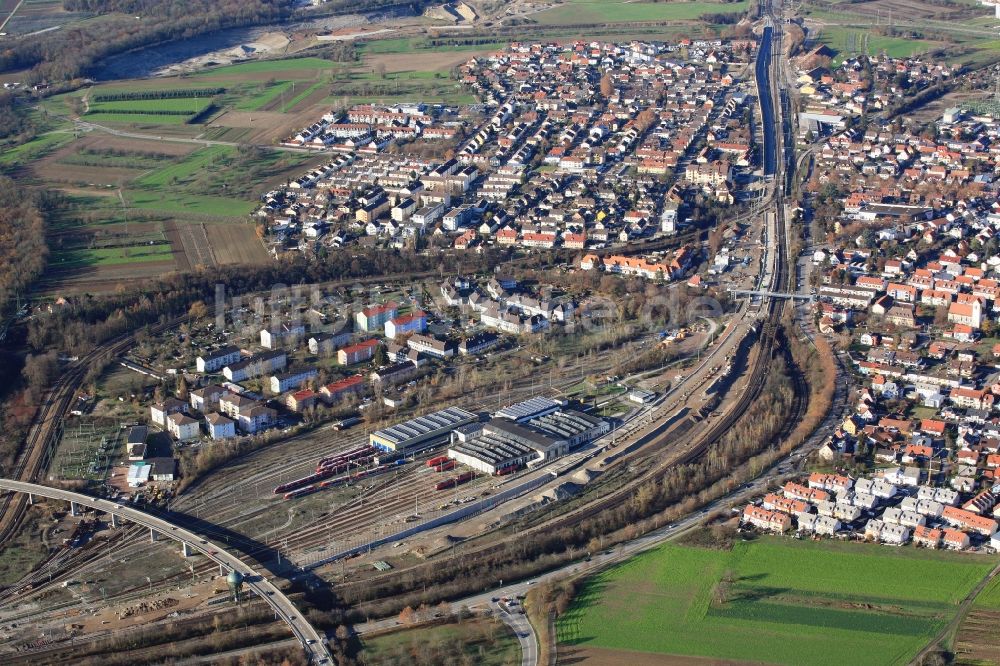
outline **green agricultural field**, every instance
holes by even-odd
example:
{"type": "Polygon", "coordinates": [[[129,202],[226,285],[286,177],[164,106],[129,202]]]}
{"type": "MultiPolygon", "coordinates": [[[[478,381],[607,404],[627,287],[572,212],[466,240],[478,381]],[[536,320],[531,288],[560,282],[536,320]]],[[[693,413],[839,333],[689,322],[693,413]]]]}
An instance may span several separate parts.
{"type": "Polygon", "coordinates": [[[690,2],[665,2],[659,3],[598,0],[571,0],[548,10],[532,15],[533,19],[543,25],[604,24],[648,21],[689,20],[696,20],[705,14],[746,12],[750,5],[749,0],[729,3],[721,3],[698,0],[690,2]]]}
{"type": "Polygon", "coordinates": [[[834,664],[877,665],[906,663],[955,613],[959,602],[990,569],[996,559],[911,549],[897,549],[863,544],[766,538],[737,545],[730,551],[667,545],[632,559],[591,579],[556,627],[560,642],[573,646],[756,661],[804,666],[834,664]],[[716,585],[725,578],[730,581],[724,593],[716,585]]]}
{"type": "Polygon", "coordinates": [[[282,113],[286,113],[292,110],[297,105],[317,90],[327,85],[326,83],[318,82],[304,89],[283,105],[280,110],[282,113]]]}
{"type": "Polygon", "coordinates": [[[146,125],[183,125],[193,116],[187,115],[139,114],[111,113],[105,113],[88,113],[85,120],[97,123],[116,123],[146,125]]]}
{"type": "Polygon", "coordinates": [[[67,132],[52,132],[41,135],[21,145],[8,149],[0,150],[0,166],[12,166],[26,163],[44,156],[75,139],[74,134],[67,132]]]}
{"type": "Polygon", "coordinates": [[[342,79],[333,82],[330,95],[322,101],[326,104],[335,104],[349,99],[351,104],[358,104],[382,102],[411,101],[418,100],[429,103],[466,104],[475,102],[475,96],[466,88],[449,77],[446,73],[423,70],[388,72],[382,77],[370,70],[354,70],[342,79]]]}
{"type": "Polygon", "coordinates": [[[195,173],[211,164],[220,158],[231,155],[235,152],[235,148],[228,146],[209,146],[195,151],[179,161],[154,171],[136,180],[135,185],[146,188],[157,188],[177,184],[189,178],[195,173]]]}
{"type": "Polygon", "coordinates": [[[313,57],[276,60],[264,60],[234,64],[206,70],[195,75],[195,77],[217,77],[230,76],[237,77],[248,74],[271,73],[288,73],[290,78],[313,78],[318,70],[324,70],[332,68],[336,65],[331,61],[313,57]],[[294,76],[297,72],[299,76],[294,76]]]}
{"type": "Polygon", "coordinates": [[[243,97],[233,107],[238,110],[251,111],[258,110],[270,103],[280,95],[286,92],[292,88],[293,81],[279,81],[266,86],[261,90],[252,95],[243,97]]]}
{"type": "Polygon", "coordinates": [[[185,195],[203,195],[214,198],[223,197],[237,199],[236,206],[241,210],[254,201],[259,193],[276,182],[283,182],[289,178],[296,177],[307,164],[323,161],[321,156],[266,149],[243,151],[231,146],[210,146],[199,149],[180,159],[148,173],[135,180],[133,185],[144,190],[185,195]]]}
{"type": "Polygon", "coordinates": [[[80,248],[53,252],[50,262],[51,267],[57,269],[120,265],[156,261],[168,261],[172,259],[172,251],[169,243],[122,248],[100,248],[90,249],[80,248]]]}
{"type": "MultiPolygon", "coordinates": [[[[821,29],[819,36],[819,41],[837,51],[838,55],[836,59],[838,63],[850,56],[862,51],[867,30],[841,26],[826,26],[821,29]]],[[[914,54],[921,53],[935,47],[937,43],[928,41],[873,35],[869,34],[867,38],[867,50],[869,55],[876,55],[884,51],[891,57],[908,57],[914,54]]]]}
{"type": "Polygon", "coordinates": [[[148,112],[154,114],[158,112],[182,112],[193,115],[202,111],[211,103],[210,98],[170,98],[166,99],[132,100],[122,101],[93,102],[89,104],[89,113],[113,113],[125,111],[132,112],[148,112]]]}
{"type": "Polygon", "coordinates": [[[129,207],[171,213],[191,214],[230,218],[244,217],[252,212],[256,205],[253,201],[245,201],[215,196],[196,195],[180,193],[138,190],[130,190],[125,194],[129,207]]]}
{"type": "Polygon", "coordinates": [[[1000,610],[1000,576],[996,576],[975,599],[974,605],[978,607],[990,609],[1000,610]]]}

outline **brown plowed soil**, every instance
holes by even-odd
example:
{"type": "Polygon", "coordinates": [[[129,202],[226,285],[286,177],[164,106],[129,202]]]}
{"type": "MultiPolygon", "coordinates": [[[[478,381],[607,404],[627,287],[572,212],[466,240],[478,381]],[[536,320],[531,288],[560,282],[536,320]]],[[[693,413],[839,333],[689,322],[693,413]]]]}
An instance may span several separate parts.
{"type": "Polygon", "coordinates": [[[959,629],[955,644],[956,661],[960,663],[991,664],[1000,664],[1000,644],[997,640],[998,630],[1000,626],[1000,611],[984,609],[974,609],[966,617],[959,629]]]}
{"type": "Polygon", "coordinates": [[[218,264],[236,264],[257,265],[268,263],[270,259],[260,240],[256,236],[254,226],[249,224],[215,224],[204,226],[216,260],[218,264]]]}

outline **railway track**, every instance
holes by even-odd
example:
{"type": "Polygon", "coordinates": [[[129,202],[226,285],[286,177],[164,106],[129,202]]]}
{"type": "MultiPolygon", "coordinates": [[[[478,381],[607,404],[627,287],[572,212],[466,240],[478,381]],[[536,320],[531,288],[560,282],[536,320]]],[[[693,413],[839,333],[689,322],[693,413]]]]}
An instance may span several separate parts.
{"type": "MultiPolygon", "coordinates": [[[[519,532],[518,539],[529,538],[533,534],[571,527],[600,513],[622,506],[633,498],[637,487],[673,466],[697,461],[739,421],[762,392],[772,360],[777,352],[785,353],[778,344],[778,328],[785,305],[783,299],[769,299],[765,307],[760,339],[753,360],[745,389],[720,419],[710,424],[696,436],[693,444],[652,466],[629,481],[592,502],[519,532]]],[[[772,291],[787,291],[791,281],[783,204],[778,187],[782,181],[782,164],[778,157],[782,137],[781,133],[768,135],[768,125],[773,133],[777,120],[773,117],[775,91],[770,81],[772,28],[767,27],[757,63],[759,97],[765,97],[762,90],[766,84],[768,99],[762,101],[762,118],[765,135],[764,173],[771,183],[768,201],[774,216],[774,254],[769,287],[772,291]]],[[[808,389],[802,376],[793,371],[794,397],[791,410],[779,435],[786,438],[804,414],[808,400],[808,389]]],[[[644,445],[643,449],[668,448],[671,440],[678,441],[677,432],[682,429],[686,433],[695,426],[691,419],[683,419],[661,434],[649,445],[644,445]]],[[[461,557],[465,563],[471,558],[485,558],[507,549],[505,541],[465,549],[461,557]]],[[[366,585],[377,584],[378,580],[401,574],[406,569],[364,581],[366,585]]]]}
{"type": "MultiPolygon", "coordinates": [[[[201,498],[184,495],[171,504],[171,511],[197,516],[210,516],[219,529],[203,526],[204,533],[242,549],[245,561],[251,562],[262,556],[273,557],[275,549],[292,554],[297,549],[313,549],[354,537],[362,530],[375,530],[380,521],[389,526],[394,516],[412,513],[415,493],[423,514],[427,507],[436,507],[453,495],[419,487],[420,483],[399,488],[398,499],[395,490],[386,493],[387,500],[380,511],[376,508],[381,501],[382,485],[367,490],[364,503],[353,499],[350,508],[340,507],[334,512],[342,514],[333,518],[317,511],[313,523],[298,524],[284,534],[250,528],[245,539],[235,534],[261,515],[274,509],[271,501],[248,513],[244,503],[233,498],[255,490],[269,496],[272,486],[312,472],[319,457],[357,446],[366,438],[362,431],[354,429],[334,443],[320,437],[305,450],[299,448],[287,454],[277,463],[258,464],[249,476],[239,467],[220,470],[219,478],[212,479],[220,485],[201,498]],[[267,537],[265,544],[255,537],[267,537]]],[[[81,576],[83,572],[100,566],[103,557],[135,559],[147,549],[162,547],[142,542],[116,539],[115,544],[96,557],[71,557],[61,560],[50,584],[47,569],[45,574],[26,578],[0,596],[0,603],[21,597],[15,594],[31,582],[35,585],[32,595],[41,593],[64,580],[81,576]]],[[[507,397],[513,401],[532,395],[539,390],[537,379],[525,378],[511,386],[507,397]]],[[[586,374],[582,366],[563,377],[553,390],[561,390],[576,383],[586,374]]],[[[163,578],[154,588],[158,590],[184,582],[189,574],[183,573],[163,578]]],[[[215,567],[207,563],[193,563],[196,575],[211,573],[215,567]]],[[[465,405],[478,411],[486,410],[488,400],[465,405]]],[[[461,495],[473,491],[471,486],[461,486],[461,495]]],[[[376,484],[383,484],[389,479],[376,477],[376,484]]]]}
{"type": "MultiPolygon", "coordinates": [[[[747,382],[747,388],[733,405],[727,408],[724,416],[706,427],[704,431],[696,435],[695,444],[676,454],[662,464],[655,465],[634,480],[593,503],[562,515],[552,521],[530,528],[526,532],[545,530],[571,525],[631,500],[637,485],[662,472],[668,467],[697,460],[744,415],[747,409],[759,396],[764,387],[769,365],[779,347],[777,340],[777,326],[783,306],[781,301],[768,303],[766,318],[747,382]]],[[[16,470],[16,479],[33,480],[44,466],[58,435],[58,423],[70,404],[90,364],[106,354],[118,355],[132,343],[132,336],[128,335],[110,345],[91,352],[63,377],[52,390],[43,407],[37,427],[33,428],[16,470]]],[[[773,282],[774,290],[783,290],[788,284],[788,266],[781,204],[777,205],[777,252],[773,282]]],[[[316,531],[295,535],[301,545],[309,545],[314,539],[321,543],[328,540],[332,530],[349,529],[357,518],[370,517],[373,510],[367,507],[365,514],[346,515],[324,526],[317,526],[316,531]]],[[[19,500],[16,510],[10,510],[13,501],[8,494],[0,507],[0,544],[13,532],[23,515],[24,499],[19,500]]],[[[657,446],[667,446],[697,425],[687,417],[653,440],[657,446]]],[[[785,435],[793,427],[806,402],[802,377],[792,377],[796,384],[792,415],[785,423],[785,435]]],[[[281,471],[261,470],[253,479],[259,483],[269,483],[281,471]]],[[[463,553],[463,557],[480,556],[505,548],[505,544],[496,544],[477,551],[463,553]]],[[[369,282],[392,282],[398,280],[398,276],[339,282],[350,284],[369,282]]],[[[224,502],[228,499],[225,492],[219,491],[206,498],[210,503],[224,502]]],[[[253,557],[258,546],[248,537],[243,545],[249,549],[248,557],[253,557]]],[[[413,274],[413,278],[432,277],[435,273],[413,274]]],[[[392,510],[382,506],[379,511],[387,513],[392,510]]],[[[188,504],[182,500],[177,504],[186,508],[188,504]]],[[[168,321],[161,329],[169,327],[168,321]]]]}
{"type": "MultiPolygon", "coordinates": [[[[60,436],[63,421],[90,367],[102,358],[119,356],[124,353],[133,345],[135,333],[126,333],[102,344],[72,364],[49,390],[15,462],[8,474],[8,478],[30,482],[37,481],[50,460],[60,436]]],[[[26,512],[27,498],[20,493],[6,493],[0,499],[0,546],[4,545],[18,529],[26,512]]],[[[427,279],[438,275],[437,271],[424,271],[391,276],[377,276],[327,281],[318,284],[318,288],[328,288],[427,279]]],[[[176,327],[190,319],[186,314],[149,327],[149,331],[155,335],[176,327]]]]}
{"type": "MultiPolygon", "coordinates": [[[[784,307],[784,300],[771,298],[766,307],[766,316],[745,389],[740,394],[738,400],[729,407],[722,418],[707,426],[705,430],[696,435],[693,445],[653,465],[621,486],[611,491],[594,501],[539,524],[525,528],[518,533],[518,539],[530,538],[531,535],[571,527],[597,515],[624,505],[634,497],[637,487],[674,466],[697,461],[739,421],[763,390],[774,354],[778,349],[778,326],[784,307]]],[[[776,215],[776,252],[772,284],[776,291],[786,289],[790,280],[783,210],[779,204],[776,215]]],[[[804,414],[808,400],[808,390],[804,379],[797,373],[792,373],[795,397],[789,414],[779,435],[786,438],[804,414]]],[[[670,443],[681,441],[696,424],[689,417],[681,420],[643,448],[648,451],[669,447],[670,443]]],[[[471,558],[485,558],[503,551],[508,547],[505,541],[465,549],[460,557],[466,562],[471,558]]],[[[366,585],[376,584],[381,579],[388,579],[406,570],[402,570],[365,580],[366,585]]],[[[629,458],[614,463],[620,465],[629,458]]]]}
{"type": "MultiPolygon", "coordinates": [[[[91,366],[105,356],[113,357],[125,352],[134,343],[134,333],[120,336],[88,353],[69,368],[49,391],[11,472],[10,477],[17,480],[32,482],[45,470],[60,436],[63,420],[91,366]]],[[[6,493],[0,500],[0,547],[10,539],[20,525],[27,508],[27,497],[19,493],[6,493]]],[[[180,325],[189,318],[185,315],[151,327],[150,331],[155,334],[180,325]]]]}

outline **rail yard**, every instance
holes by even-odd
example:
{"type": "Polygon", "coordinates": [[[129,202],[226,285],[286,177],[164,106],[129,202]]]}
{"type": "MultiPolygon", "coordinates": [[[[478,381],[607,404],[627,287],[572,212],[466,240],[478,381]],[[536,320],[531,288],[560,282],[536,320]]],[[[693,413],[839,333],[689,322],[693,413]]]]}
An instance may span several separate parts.
{"type": "MultiPolygon", "coordinates": [[[[511,563],[513,550],[575,530],[594,536],[588,543],[548,552],[549,568],[568,567],[604,541],[594,525],[604,518],[620,542],[630,525],[614,523],[673,470],[709,466],[721,445],[767,398],[776,376],[786,377],[790,396],[770,437],[776,449],[806,416],[812,390],[785,337],[811,315],[775,297],[799,289],[784,198],[794,157],[786,99],[782,31],[768,3],[752,39],[642,44],[512,45],[457,67],[461,80],[482,98],[482,107],[360,105],[330,113],[284,140],[286,147],[328,153],[331,161],[261,197],[259,234],[275,259],[288,252],[428,252],[425,233],[441,251],[471,251],[465,270],[411,271],[315,285],[310,295],[286,286],[217,299],[214,313],[202,301],[73,359],[46,396],[10,479],[59,486],[49,496],[71,498],[70,486],[95,497],[85,503],[40,502],[26,486],[11,485],[0,506],[0,543],[11,543],[26,519],[45,523],[49,552],[23,576],[0,589],[0,662],[65,660],[132,627],[129,618],[191,626],[244,602],[280,644],[289,630],[272,627],[267,608],[288,627],[309,659],[323,664],[351,635],[338,629],[395,606],[397,598],[458,602],[498,585],[486,579],[444,591],[443,571],[528,576],[541,564],[511,563]],[[72,409],[119,423],[124,446],[103,484],[55,477],[49,467],[72,409]],[[389,141],[421,141],[427,155],[454,138],[454,159],[385,158],[389,141]],[[573,111],[545,101],[547,94],[572,100],[573,111]],[[562,78],[572,70],[588,98],[562,78]],[[732,251],[746,273],[726,269],[732,251]],[[649,81],[672,93],[653,96],[649,81]],[[567,212],[577,196],[591,203],[567,212]],[[406,585],[429,578],[419,592],[406,585]]],[[[516,629],[525,664],[534,664],[534,634],[516,629]]]]}

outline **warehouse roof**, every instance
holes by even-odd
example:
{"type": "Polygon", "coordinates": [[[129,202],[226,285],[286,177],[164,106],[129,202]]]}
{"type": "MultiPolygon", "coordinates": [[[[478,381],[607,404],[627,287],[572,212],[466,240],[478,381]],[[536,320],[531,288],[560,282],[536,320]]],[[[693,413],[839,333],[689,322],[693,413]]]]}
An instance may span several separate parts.
{"type": "Polygon", "coordinates": [[[558,438],[569,438],[578,435],[602,424],[602,420],[573,410],[566,410],[537,417],[528,421],[528,425],[558,438]]]}
{"type": "Polygon", "coordinates": [[[435,432],[457,427],[476,418],[472,413],[457,407],[450,407],[445,409],[412,419],[375,432],[373,436],[392,443],[397,444],[435,432]]]}
{"type": "Polygon", "coordinates": [[[537,450],[545,451],[550,449],[555,440],[547,434],[505,418],[494,418],[484,428],[484,434],[492,434],[501,438],[515,438],[537,450]]]}
{"type": "Polygon", "coordinates": [[[495,416],[499,418],[504,418],[519,422],[534,417],[557,410],[561,407],[563,403],[555,399],[544,397],[534,397],[524,401],[510,405],[497,412],[495,416]]]}

